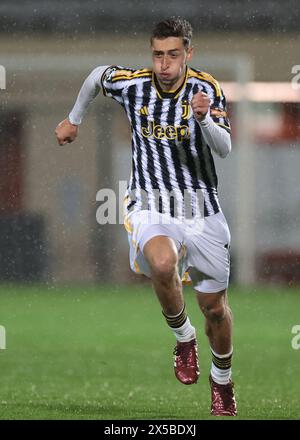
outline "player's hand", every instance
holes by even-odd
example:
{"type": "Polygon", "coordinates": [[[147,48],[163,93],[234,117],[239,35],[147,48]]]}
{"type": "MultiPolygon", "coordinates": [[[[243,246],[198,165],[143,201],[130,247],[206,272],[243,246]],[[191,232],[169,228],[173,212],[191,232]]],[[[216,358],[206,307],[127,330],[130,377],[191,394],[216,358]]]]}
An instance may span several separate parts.
{"type": "Polygon", "coordinates": [[[76,138],[78,133],[78,126],[76,125],[71,124],[69,120],[67,119],[62,120],[57,126],[55,130],[56,137],[59,145],[64,145],[67,143],[73,142],[76,138]]]}
{"type": "Polygon", "coordinates": [[[191,105],[195,118],[199,121],[200,121],[204,119],[209,109],[210,105],[210,99],[207,95],[206,93],[200,91],[192,97],[191,105]]]}

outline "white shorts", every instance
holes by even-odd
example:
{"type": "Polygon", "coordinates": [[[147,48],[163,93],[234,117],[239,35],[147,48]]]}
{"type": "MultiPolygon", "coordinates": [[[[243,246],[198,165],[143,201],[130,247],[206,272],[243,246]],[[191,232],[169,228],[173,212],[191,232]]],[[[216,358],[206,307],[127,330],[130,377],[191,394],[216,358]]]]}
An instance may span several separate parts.
{"type": "Polygon", "coordinates": [[[159,235],[167,236],[173,239],[177,247],[179,256],[179,274],[183,280],[191,280],[194,288],[199,292],[206,293],[214,293],[222,291],[228,287],[230,268],[230,261],[229,250],[231,237],[225,216],[221,211],[216,214],[198,220],[192,224],[177,220],[163,214],[155,213],[143,210],[130,213],[125,219],[124,224],[128,234],[128,238],[130,249],[130,266],[133,271],[150,277],[150,269],[148,263],[143,254],[143,249],[146,243],[152,238],[159,235]],[[149,215],[151,215],[151,223],[149,223],[149,215]]]}

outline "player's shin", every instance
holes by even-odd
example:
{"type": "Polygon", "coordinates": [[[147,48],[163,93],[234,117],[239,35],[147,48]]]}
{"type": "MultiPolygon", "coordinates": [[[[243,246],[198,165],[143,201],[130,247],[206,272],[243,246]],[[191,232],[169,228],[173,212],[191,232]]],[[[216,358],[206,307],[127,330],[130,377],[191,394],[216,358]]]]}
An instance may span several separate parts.
{"type": "Polygon", "coordinates": [[[196,337],[195,328],[191,325],[190,320],[186,313],[185,306],[184,304],[183,308],[179,314],[173,316],[167,315],[163,312],[162,312],[165,318],[168,325],[171,328],[178,342],[186,342],[190,341],[196,337]]]}

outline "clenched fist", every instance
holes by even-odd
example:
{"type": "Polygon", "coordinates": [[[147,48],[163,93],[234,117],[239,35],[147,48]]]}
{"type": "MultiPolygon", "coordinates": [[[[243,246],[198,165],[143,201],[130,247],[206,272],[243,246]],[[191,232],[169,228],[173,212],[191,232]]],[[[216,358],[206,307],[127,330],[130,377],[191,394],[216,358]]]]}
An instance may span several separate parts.
{"type": "Polygon", "coordinates": [[[78,126],[76,125],[71,124],[69,120],[65,119],[58,124],[55,130],[55,132],[57,139],[59,145],[64,145],[67,143],[73,142],[76,138],[78,133],[78,126]]]}
{"type": "Polygon", "coordinates": [[[191,105],[195,118],[199,121],[203,120],[209,109],[210,103],[210,99],[205,92],[199,92],[193,96],[191,103],[191,105]]]}

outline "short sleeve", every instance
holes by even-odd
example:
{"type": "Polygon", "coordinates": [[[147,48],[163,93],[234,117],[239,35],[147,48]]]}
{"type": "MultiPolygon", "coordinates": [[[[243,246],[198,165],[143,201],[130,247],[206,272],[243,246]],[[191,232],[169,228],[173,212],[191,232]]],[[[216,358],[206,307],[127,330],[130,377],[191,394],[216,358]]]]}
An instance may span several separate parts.
{"type": "Polygon", "coordinates": [[[216,81],[217,87],[214,88],[215,93],[214,94],[214,98],[212,103],[210,107],[210,115],[215,123],[220,126],[227,130],[230,134],[231,130],[231,129],[227,111],[227,108],[226,99],[222,89],[220,87],[216,81]]]}
{"type": "Polygon", "coordinates": [[[124,89],[128,86],[128,79],[135,69],[126,68],[119,66],[109,66],[105,71],[102,76],[101,81],[102,89],[105,96],[110,97],[114,99],[121,104],[123,104],[123,93],[124,89]]]}

